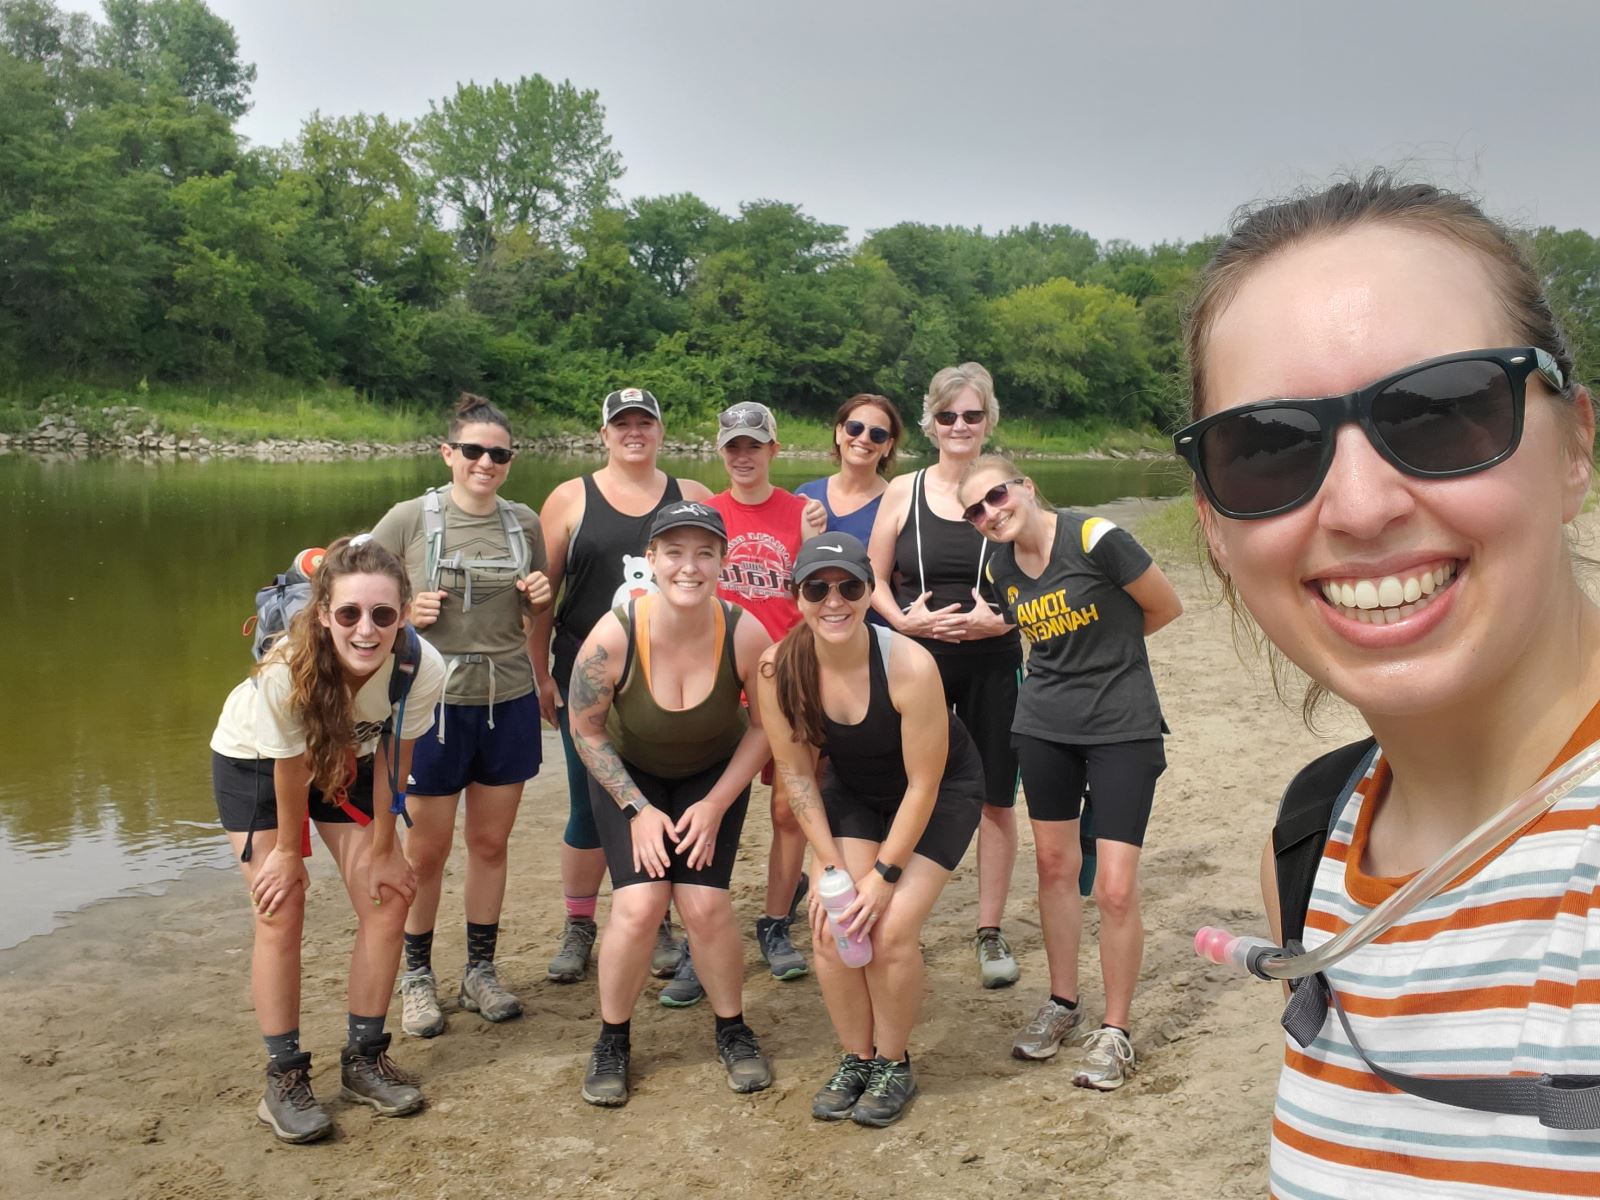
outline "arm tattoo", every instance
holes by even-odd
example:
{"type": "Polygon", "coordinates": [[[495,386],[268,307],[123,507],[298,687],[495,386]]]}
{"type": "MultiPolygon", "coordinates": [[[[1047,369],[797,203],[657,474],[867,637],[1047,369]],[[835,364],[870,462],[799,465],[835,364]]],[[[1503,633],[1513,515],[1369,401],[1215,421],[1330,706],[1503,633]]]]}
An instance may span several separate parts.
{"type": "Polygon", "coordinates": [[[581,723],[590,730],[603,729],[605,717],[613,698],[614,688],[606,679],[607,650],[597,644],[589,655],[577,663],[572,674],[569,692],[569,718],[581,723]],[[598,707],[602,709],[601,713],[592,715],[590,711],[598,707]]]}
{"type": "Polygon", "coordinates": [[[799,771],[779,759],[777,764],[778,770],[788,788],[788,802],[797,822],[804,824],[806,815],[822,808],[821,799],[812,773],[799,771]]]}
{"type": "Polygon", "coordinates": [[[569,693],[569,719],[574,737],[574,744],[590,775],[622,806],[642,800],[643,796],[605,732],[605,716],[613,699],[614,688],[606,679],[607,651],[599,645],[574,667],[569,693]]]}

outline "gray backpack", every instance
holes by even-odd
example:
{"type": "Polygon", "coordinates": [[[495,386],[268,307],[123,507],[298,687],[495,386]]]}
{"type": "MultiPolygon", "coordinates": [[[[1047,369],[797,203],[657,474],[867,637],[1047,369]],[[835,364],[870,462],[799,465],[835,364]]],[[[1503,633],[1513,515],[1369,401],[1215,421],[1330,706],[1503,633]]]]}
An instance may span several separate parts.
{"type": "Polygon", "coordinates": [[[447,558],[442,557],[445,531],[445,513],[440,488],[430,488],[423,495],[423,517],[426,542],[424,570],[428,591],[437,591],[440,572],[449,569],[465,575],[462,610],[469,611],[472,607],[472,585],[474,573],[488,571],[510,571],[519,579],[527,574],[530,563],[526,532],[511,503],[497,496],[496,504],[508,550],[506,558],[465,560],[459,549],[447,558]]]}

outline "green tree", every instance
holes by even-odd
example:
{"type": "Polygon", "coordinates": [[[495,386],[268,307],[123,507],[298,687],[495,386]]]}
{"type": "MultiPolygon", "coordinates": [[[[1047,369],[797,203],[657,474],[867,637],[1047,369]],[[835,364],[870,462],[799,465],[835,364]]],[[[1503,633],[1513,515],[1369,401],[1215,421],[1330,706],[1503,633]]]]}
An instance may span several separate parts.
{"type": "Polygon", "coordinates": [[[692,194],[683,193],[658,197],[636,199],[629,208],[626,229],[629,251],[635,265],[655,281],[666,297],[674,299],[683,296],[694,279],[699,260],[715,243],[727,219],[723,215],[692,194]]]}
{"type": "Polygon", "coordinates": [[[1534,239],[1534,252],[1550,301],[1568,336],[1574,354],[1577,379],[1592,387],[1600,385],[1600,239],[1582,230],[1560,231],[1547,227],[1539,230],[1534,239]]]}
{"type": "Polygon", "coordinates": [[[231,25],[211,12],[201,0],[104,0],[105,22],[96,29],[96,55],[100,65],[145,84],[165,85],[198,103],[210,105],[234,120],[249,110],[249,92],[257,74],[253,64],[240,62],[237,38],[231,25]]]}

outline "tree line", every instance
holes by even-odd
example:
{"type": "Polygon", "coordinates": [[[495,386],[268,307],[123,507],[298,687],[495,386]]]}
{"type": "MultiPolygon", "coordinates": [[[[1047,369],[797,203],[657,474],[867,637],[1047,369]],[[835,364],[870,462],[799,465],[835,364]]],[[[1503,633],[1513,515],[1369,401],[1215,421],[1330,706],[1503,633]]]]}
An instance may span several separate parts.
{"type": "MultiPolygon", "coordinates": [[[[623,163],[610,142],[598,93],[541,77],[463,84],[416,119],[313,113],[285,146],[251,147],[237,132],[256,69],[243,61],[233,29],[198,0],[105,0],[101,19],[61,11],[51,0],[0,0],[0,380],[145,378],[241,387],[265,380],[337,381],[386,403],[430,402],[467,388],[520,410],[592,418],[596,398],[624,382],[651,388],[675,414],[697,420],[736,400],[759,400],[783,411],[825,414],[850,393],[874,389],[914,407],[938,367],[976,357],[992,369],[1009,411],[1128,427],[1166,424],[1182,388],[1180,318],[1188,288],[1216,241],[1135,246],[1061,225],[1034,224],[998,232],[903,223],[850,242],[843,227],[816,220],[794,203],[754,199],[725,214],[690,193],[619,200],[623,163]]],[[[1582,378],[1600,369],[1600,241],[1582,230],[1536,232],[1532,245],[1577,343],[1582,378]]]]}

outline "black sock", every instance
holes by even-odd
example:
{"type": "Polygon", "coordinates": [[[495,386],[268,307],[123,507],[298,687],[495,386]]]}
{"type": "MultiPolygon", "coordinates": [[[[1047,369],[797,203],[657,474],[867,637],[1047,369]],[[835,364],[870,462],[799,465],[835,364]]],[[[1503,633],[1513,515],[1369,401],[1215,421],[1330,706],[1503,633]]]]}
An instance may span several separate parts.
{"type": "Polygon", "coordinates": [[[263,1035],[270,1064],[276,1064],[301,1052],[299,1029],[297,1028],[282,1034],[274,1035],[263,1035]]]}
{"type": "Polygon", "coordinates": [[[977,928],[976,933],[980,935],[989,932],[1000,933],[1000,926],[982,926],[977,928]]]}
{"type": "Polygon", "coordinates": [[[621,1023],[612,1023],[602,1020],[601,1037],[617,1037],[626,1042],[631,1041],[631,1018],[621,1023]]]}
{"type": "Polygon", "coordinates": [[[351,1012],[347,1016],[347,1049],[359,1049],[363,1043],[369,1043],[383,1036],[386,1014],[374,1016],[361,1016],[351,1012]]]}
{"type": "Polygon", "coordinates": [[[468,951],[467,958],[469,967],[477,962],[492,962],[495,956],[498,932],[498,923],[480,924],[468,922],[466,926],[468,951]]]}
{"type": "Polygon", "coordinates": [[[408,932],[404,933],[404,962],[406,971],[419,971],[431,969],[431,950],[435,931],[431,930],[415,934],[408,932]]]}
{"type": "Polygon", "coordinates": [[[1131,1031],[1127,1029],[1107,1023],[1103,1023],[1101,1028],[1112,1029],[1121,1033],[1131,1041],[1131,1031]]]}
{"type": "Polygon", "coordinates": [[[718,1034],[729,1028],[744,1025],[742,1011],[734,1016],[725,1018],[721,1016],[715,1016],[715,1029],[718,1034]]]}
{"type": "Polygon", "coordinates": [[[1053,993],[1050,997],[1051,1001],[1070,1010],[1075,1010],[1078,1006],[1078,1001],[1065,999],[1053,993]]]}

